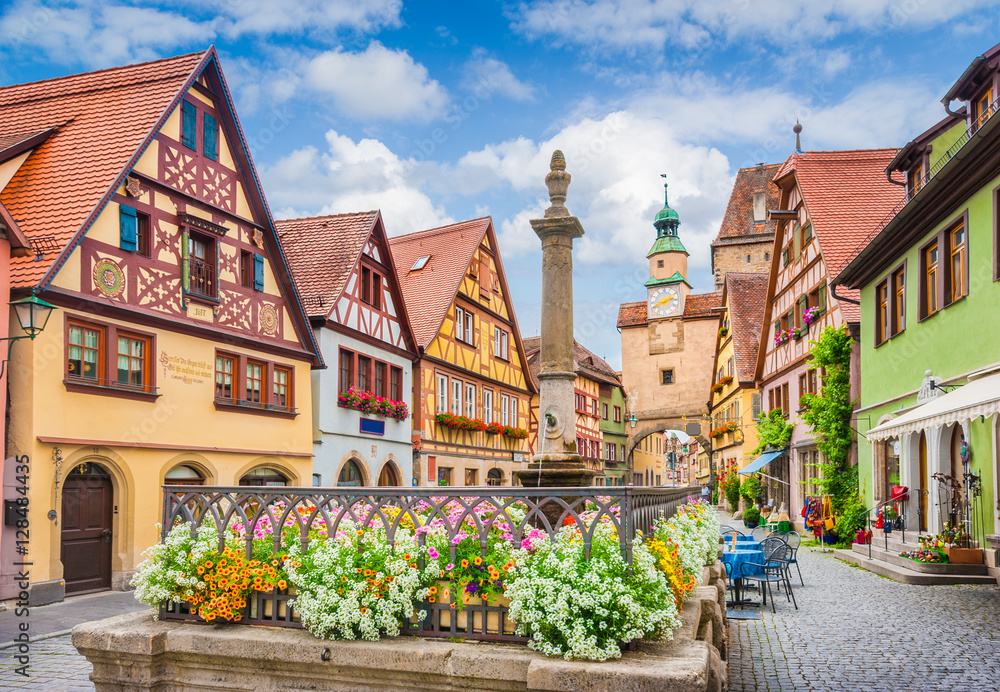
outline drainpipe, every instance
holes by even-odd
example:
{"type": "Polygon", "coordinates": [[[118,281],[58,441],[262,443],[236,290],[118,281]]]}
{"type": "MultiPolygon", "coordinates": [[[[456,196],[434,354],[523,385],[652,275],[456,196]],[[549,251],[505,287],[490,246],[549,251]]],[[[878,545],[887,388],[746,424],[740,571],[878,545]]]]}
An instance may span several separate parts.
{"type": "Polygon", "coordinates": [[[856,305],[861,305],[860,301],[838,295],[836,291],[838,284],[834,283],[831,283],[830,286],[831,295],[840,302],[844,302],[856,305]]]}

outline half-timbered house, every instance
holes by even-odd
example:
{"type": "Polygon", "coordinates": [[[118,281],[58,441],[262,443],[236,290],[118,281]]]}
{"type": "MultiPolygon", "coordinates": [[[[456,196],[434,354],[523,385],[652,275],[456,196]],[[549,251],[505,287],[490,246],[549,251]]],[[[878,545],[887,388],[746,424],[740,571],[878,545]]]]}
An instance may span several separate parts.
{"type": "MultiPolygon", "coordinates": [[[[777,222],[755,378],[767,412],[778,408],[794,427],[788,453],[776,458],[762,471],[770,477],[765,484],[777,507],[786,502],[791,519],[799,518],[804,494],[816,493],[817,464],[822,461],[811,430],[801,422],[799,400],[802,395],[820,390],[822,373],[808,368],[811,341],[827,326],[848,326],[857,340],[860,320],[858,291],[844,290],[834,295],[828,283],[857,253],[866,236],[903,196],[902,188],[886,181],[885,169],[897,151],[893,149],[862,150],[807,152],[790,156],[775,175],[774,181],[780,191],[778,207],[767,212],[777,222]]],[[[859,378],[857,348],[852,359],[852,400],[857,398],[859,378]]]]}
{"type": "Polygon", "coordinates": [[[451,485],[458,486],[509,485],[515,482],[511,472],[525,467],[528,457],[528,432],[531,396],[537,391],[528,374],[525,355],[491,219],[485,217],[390,239],[390,246],[419,353],[413,372],[413,474],[418,485],[451,485]]]}
{"type": "Polygon", "coordinates": [[[162,484],[308,485],[312,471],[310,369],[322,363],[295,293],[214,47],[201,53],[0,89],[0,139],[30,132],[35,143],[19,158],[0,200],[30,242],[34,256],[12,259],[11,284],[15,296],[33,292],[59,307],[37,339],[16,344],[11,361],[8,453],[29,457],[32,601],[58,600],[66,593],[126,587],[144,549],[158,540],[162,484]]]}
{"type": "Polygon", "coordinates": [[[278,221],[277,229],[305,310],[313,325],[316,340],[329,368],[313,371],[314,480],[321,485],[363,485],[394,486],[411,484],[412,472],[410,403],[412,363],[416,356],[415,341],[410,328],[381,214],[377,211],[278,221]]]}
{"type": "MultiPolygon", "coordinates": [[[[624,472],[625,438],[623,417],[624,391],[618,376],[607,362],[574,340],[574,369],[576,376],[574,384],[575,422],[577,449],[586,467],[596,472],[594,485],[617,485],[624,472]],[[619,402],[617,406],[611,403],[613,399],[619,402]]],[[[536,384],[541,366],[541,337],[525,337],[524,343],[529,371],[536,384]]],[[[529,448],[532,455],[539,454],[538,439],[539,397],[536,393],[531,399],[531,414],[529,428],[529,448]]]]}

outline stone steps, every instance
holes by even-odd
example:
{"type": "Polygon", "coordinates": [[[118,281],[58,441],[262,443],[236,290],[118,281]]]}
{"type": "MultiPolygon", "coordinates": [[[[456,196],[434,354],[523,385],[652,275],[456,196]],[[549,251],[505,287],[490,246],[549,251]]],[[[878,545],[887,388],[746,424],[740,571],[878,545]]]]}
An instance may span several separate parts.
{"type": "Polygon", "coordinates": [[[969,565],[934,565],[917,563],[873,546],[872,559],[869,560],[867,546],[856,544],[854,549],[834,549],[834,557],[902,583],[928,585],[982,584],[995,585],[999,582],[997,578],[989,574],[985,566],[969,565]],[[950,568],[950,570],[938,569],[932,568],[950,568]],[[924,567],[933,569],[924,571],[924,567]]]}

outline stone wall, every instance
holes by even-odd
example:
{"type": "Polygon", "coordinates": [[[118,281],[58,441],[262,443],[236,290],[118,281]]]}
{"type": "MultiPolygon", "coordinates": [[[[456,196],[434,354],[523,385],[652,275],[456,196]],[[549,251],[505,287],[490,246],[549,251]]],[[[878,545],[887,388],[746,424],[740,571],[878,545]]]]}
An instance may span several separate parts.
{"type": "Polygon", "coordinates": [[[766,273],[770,271],[771,261],[770,257],[773,250],[773,235],[760,242],[732,245],[721,245],[712,247],[712,262],[716,291],[722,290],[726,272],[761,272],[766,273]],[[749,254],[750,261],[746,262],[749,254]]]}
{"type": "Polygon", "coordinates": [[[264,692],[304,689],[321,691],[452,690],[587,690],[591,692],[637,692],[669,689],[673,692],[720,692],[727,687],[724,567],[720,562],[705,568],[702,585],[684,606],[681,625],[671,641],[640,642],[620,659],[604,662],[568,661],[550,658],[519,645],[411,637],[387,638],[377,642],[317,640],[305,630],[156,621],[153,611],[129,614],[77,626],[71,635],[74,646],[95,666],[92,678],[98,692],[156,690],[176,692],[211,689],[251,689],[264,692]]]}

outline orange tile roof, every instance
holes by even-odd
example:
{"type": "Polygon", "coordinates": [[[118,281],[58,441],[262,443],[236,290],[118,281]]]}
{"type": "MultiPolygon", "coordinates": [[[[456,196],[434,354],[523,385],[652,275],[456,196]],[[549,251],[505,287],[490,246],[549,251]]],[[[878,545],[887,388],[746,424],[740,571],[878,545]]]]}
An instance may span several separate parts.
{"type": "Polygon", "coordinates": [[[761,332],[763,327],[764,309],[767,295],[768,273],[753,273],[727,272],[724,291],[729,309],[730,324],[736,361],[737,378],[741,382],[750,382],[754,381],[761,332]]]}
{"type": "Polygon", "coordinates": [[[379,216],[379,211],[362,212],[276,221],[275,225],[297,289],[305,311],[311,317],[327,317],[338,299],[379,216]]]}
{"type": "Polygon", "coordinates": [[[437,335],[446,314],[457,294],[458,288],[478,246],[492,223],[488,216],[441,227],[390,238],[390,247],[413,332],[419,347],[426,348],[437,335]],[[420,271],[411,271],[415,261],[426,256],[431,257],[420,271]]]}
{"type": "Polygon", "coordinates": [[[683,317],[688,318],[719,316],[720,312],[713,312],[712,309],[721,307],[722,303],[722,291],[702,294],[689,294],[685,300],[685,305],[683,317]]]}
{"type": "MultiPolygon", "coordinates": [[[[621,387],[620,377],[612,367],[602,358],[592,352],[574,339],[574,370],[579,375],[598,382],[621,387]]],[[[537,384],[540,370],[540,352],[541,340],[540,336],[524,337],[523,342],[528,361],[528,367],[532,377],[537,384]]]]}
{"type": "Polygon", "coordinates": [[[646,301],[639,301],[635,302],[624,303],[620,305],[619,313],[617,323],[617,328],[646,325],[648,322],[648,314],[646,301]]]}
{"type": "MultiPolygon", "coordinates": [[[[783,187],[787,184],[782,180],[793,174],[799,186],[826,264],[829,277],[836,277],[861,249],[869,234],[903,198],[904,187],[887,182],[885,171],[899,149],[882,149],[808,152],[789,156],[774,178],[783,187]]],[[[840,306],[848,322],[860,322],[860,306],[841,301],[840,306]]],[[[845,297],[858,300],[860,291],[842,288],[837,291],[845,297]]]]}
{"type": "Polygon", "coordinates": [[[776,221],[768,220],[762,223],[754,223],[753,199],[756,192],[765,192],[765,209],[777,208],[779,191],[772,181],[781,164],[772,164],[740,169],[737,173],[736,179],[720,230],[712,245],[717,246],[733,243],[766,241],[773,238],[776,221]]]}
{"type": "MultiPolygon", "coordinates": [[[[34,150],[0,195],[0,199],[29,240],[50,236],[53,244],[63,248],[89,220],[147,138],[154,133],[168,106],[187,84],[208,52],[204,51],[162,60],[0,88],[0,138],[6,142],[53,127],[57,129],[34,150]]],[[[42,262],[26,257],[11,259],[11,285],[26,286],[39,282],[58,254],[47,251],[42,262]]]]}

